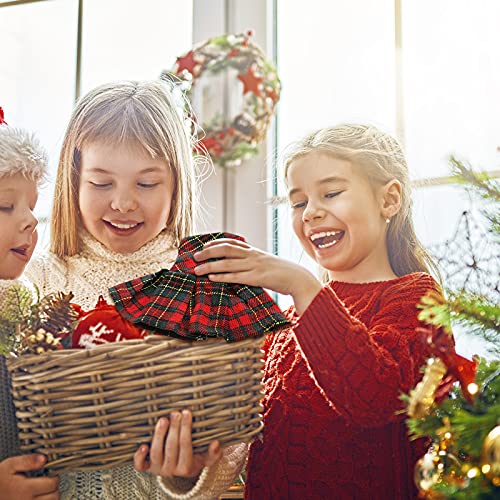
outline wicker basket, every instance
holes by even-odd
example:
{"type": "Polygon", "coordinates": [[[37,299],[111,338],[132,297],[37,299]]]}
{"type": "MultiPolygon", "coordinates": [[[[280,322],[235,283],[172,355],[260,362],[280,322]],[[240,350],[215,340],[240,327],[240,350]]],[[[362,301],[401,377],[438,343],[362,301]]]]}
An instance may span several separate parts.
{"type": "Polygon", "coordinates": [[[87,350],[68,349],[39,355],[25,355],[8,360],[21,449],[25,453],[40,452],[47,456],[47,468],[52,470],[75,469],[89,470],[107,468],[130,462],[140,443],[149,443],[158,417],[169,415],[170,411],[188,408],[193,412],[193,445],[196,452],[205,451],[211,441],[218,439],[223,446],[242,441],[249,441],[262,429],[261,404],[262,337],[231,343],[219,338],[195,342],[152,336],[146,339],[106,344],[87,350]]]}

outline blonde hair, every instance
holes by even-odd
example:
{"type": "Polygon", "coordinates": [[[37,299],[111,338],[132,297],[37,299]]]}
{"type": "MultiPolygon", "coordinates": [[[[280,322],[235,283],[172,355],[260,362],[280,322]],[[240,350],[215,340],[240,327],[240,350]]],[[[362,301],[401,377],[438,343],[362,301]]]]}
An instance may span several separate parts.
{"type": "Polygon", "coordinates": [[[47,174],[47,155],[37,139],[33,134],[23,129],[16,128],[2,124],[0,127],[0,177],[12,176],[18,174],[20,174],[26,178],[32,180],[37,185],[44,180],[47,174]]]}
{"type": "Polygon", "coordinates": [[[308,135],[290,147],[285,153],[285,182],[291,162],[313,151],[323,152],[337,158],[349,161],[375,186],[382,185],[396,178],[401,184],[401,209],[391,218],[386,237],[389,259],[393,272],[399,276],[421,271],[429,273],[431,269],[439,278],[439,272],[431,257],[416,236],[412,218],[412,206],[411,191],[407,163],[402,148],[397,139],[373,126],[358,124],[341,124],[334,127],[323,128],[308,135]]]}
{"type": "Polygon", "coordinates": [[[183,116],[182,104],[176,101],[174,83],[155,81],[121,81],[102,85],[91,91],[78,102],[70,120],[62,147],[56,180],[51,225],[51,251],[60,257],[70,256],[80,252],[81,242],[79,231],[82,226],[78,208],[78,197],[81,151],[85,146],[97,142],[138,146],[153,158],[165,159],[168,163],[174,178],[174,187],[170,214],[166,226],[177,244],[193,231],[193,207],[198,194],[192,151],[192,140],[187,123],[183,116]]]}

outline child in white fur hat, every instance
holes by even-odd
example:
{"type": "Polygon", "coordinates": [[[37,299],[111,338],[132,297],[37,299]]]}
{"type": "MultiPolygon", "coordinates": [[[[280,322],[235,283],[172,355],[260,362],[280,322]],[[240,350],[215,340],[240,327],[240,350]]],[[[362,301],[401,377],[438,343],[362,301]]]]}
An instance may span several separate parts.
{"type": "Polygon", "coordinates": [[[0,127],[0,226],[1,230],[0,247],[0,279],[14,279],[19,277],[23,271],[33,252],[37,239],[36,227],[38,222],[33,213],[38,194],[38,185],[45,175],[47,162],[46,154],[32,134],[25,131],[8,126],[4,123],[0,127]]]}
{"type": "MultiPolygon", "coordinates": [[[[3,111],[0,107],[0,310],[8,299],[9,292],[21,286],[16,280],[20,277],[32,255],[37,239],[36,227],[38,222],[33,212],[37,200],[39,184],[46,174],[47,162],[46,154],[34,136],[26,131],[8,126],[4,120],[3,111]]],[[[1,497],[8,499],[13,498],[20,499],[37,497],[50,498],[58,498],[58,479],[53,477],[26,477],[25,472],[39,470],[45,462],[45,457],[41,455],[23,455],[6,458],[0,462],[0,487],[1,497]]],[[[0,391],[8,390],[8,386],[3,369],[0,384],[0,391]]],[[[1,407],[2,416],[11,409],[1,407]]],[[[4,450],[0,449],[0,458],[4,458],[4,450]]],[[[0,444],[5,445],[3,437],[0,444]]],[[[6,401],[2,396],[1,401],[6,401]]]]}

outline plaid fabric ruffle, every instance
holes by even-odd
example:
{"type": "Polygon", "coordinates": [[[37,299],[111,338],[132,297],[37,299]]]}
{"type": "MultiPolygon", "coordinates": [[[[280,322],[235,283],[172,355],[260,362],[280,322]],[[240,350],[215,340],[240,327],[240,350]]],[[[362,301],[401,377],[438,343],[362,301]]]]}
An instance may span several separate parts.
{"type": "Polygon", "coordinates": [[[178,257],[172,268],[132,280],[109,289],[117,309],[124,318],[139,326],[172,336],[193,339],[222,336],[229,342],[256,336],[286,326],[289,322],[268,294],[261,287],[212,282],[206,277],[193,274],[194,267],[198,264],[193,258],[193,254],[201,249],[206,242],[221,238],[231,238],[245,241],[240,236],[220,232],[187,237],[181,242],[178,257]]]}

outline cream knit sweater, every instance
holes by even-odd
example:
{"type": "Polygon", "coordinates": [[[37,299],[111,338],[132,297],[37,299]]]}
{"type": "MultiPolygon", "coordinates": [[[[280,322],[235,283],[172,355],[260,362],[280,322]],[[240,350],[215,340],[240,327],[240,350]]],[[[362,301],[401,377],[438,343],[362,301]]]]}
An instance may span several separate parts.
{"type": "MultiPolygon", "coordinates": [[[[74,292],[74,302],[86,309],[91,309],[96,305],[99,295],[104,295],[107,301],[112,303],[108,290],[111,286],[173,266],[177,255],[177,249],[173,247],[171,238],[164,232],[132,254],[121,254],[110,251],[87,233],[82,236],[83,243],[81,253],[62,260],[51,254],[32,260],[26,271],[27,277],[39,287],[41,296],[57,291],[74,292]]],[[[229,487],[243,466],[246,458],[247,445],[241,444],[224,449],[223,457],[215,466],[204,469],[198,480],[157,478],[148,474],[138,473],[131,464],[107,470],[91,472],[77,471],[62,474],[60,481],[61,500],[95,500],[100,499],[107,500],[214,499],[229,487]]]]}

